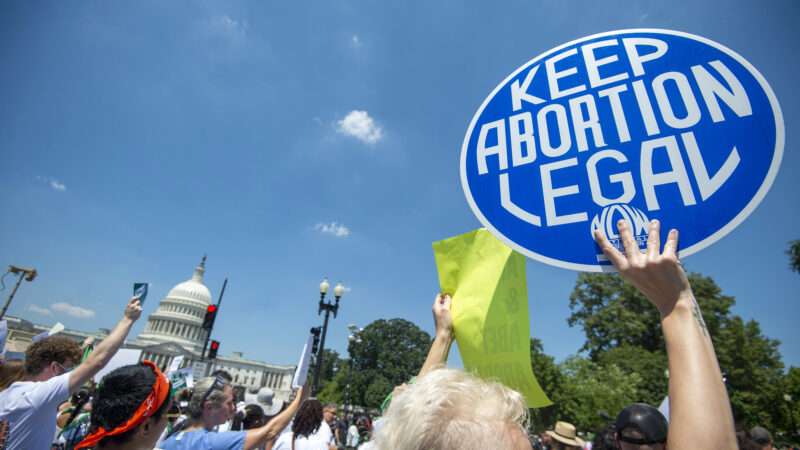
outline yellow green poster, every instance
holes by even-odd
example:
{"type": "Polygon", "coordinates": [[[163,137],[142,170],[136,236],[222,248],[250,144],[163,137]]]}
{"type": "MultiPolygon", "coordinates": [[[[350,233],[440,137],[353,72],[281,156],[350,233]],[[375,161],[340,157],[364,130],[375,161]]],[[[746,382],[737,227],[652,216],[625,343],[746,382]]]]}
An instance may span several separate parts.
{"type": "Polygon", "coordinates": [[[529,407],[538,408],[552,404],[541,388],[531,368],[530,351],[530,327],[524,256],[513,251],[484,229],[480,229],[434,243],[433,248],[438,272],[441,291],[452,295],[452,313],[457,344],[466,369],[474,372],[484,379],[494,379],[523,394],[529,407]]]}

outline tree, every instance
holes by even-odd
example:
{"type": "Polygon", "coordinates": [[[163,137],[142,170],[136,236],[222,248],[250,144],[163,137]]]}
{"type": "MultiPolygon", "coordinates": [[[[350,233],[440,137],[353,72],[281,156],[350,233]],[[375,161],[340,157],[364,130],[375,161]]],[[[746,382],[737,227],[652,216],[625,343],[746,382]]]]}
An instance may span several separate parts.
{"type": "MultiPolygon", "coordinates": [[[[320,374],[319,387],[320,392],[325,388],[327,384],[333,380],[342,367],[343,361],[335,350],[328,349],[324,349],[323,352],[322,366],[320,374]]],[[[309,370],[308,376],[312,381],[316,371],[316,363],[309,370]]]]}
{"type": "MultiPolygon", "coordinates": [[[[396,386],[406,382],[417,374],[423,363],[432,342],[430,335],[411,322],[401,319],[384,320],[380,319],[366,326],[359,334],[361,341],[351,341],[348,348],[352,361],[353,370],[349,377],[351,398],[353,403],[369,407],[379,407],[383,400],[396,386]]],[[[339,372],[349,372],[346,368],[339,372]]],[[[340,387],[346,388],[346,383],[340,387]]]]}
{"type": "Polygon", "coordinates": [[[638,402],[642,402],[657,406],[668,393],[667,362],[666,353],[661,351],[652,351],[637,346],[625,345],[609,350],[599,355],[598,360],[601,367],[617,366],[625,373],[636,373],[642,378],[642,382],[638,385],[634,399],[638,402]]]}
{"type": "Polygon", "coordinates": [[[734,315],[720,330],[715,341],[716,348],[721,370],[726,378],[726,382],[735,420],[747,426],[760,425],[775,431],[780,421],[780,410],[774,407],[782,400],[783,366],[778,349],[779,341],[767,338],[763,335],[757,322],[751,320],[747,322],[734,315]]]}
{"type": "MultiPolygon", "coordinates": [[[[544,391],[551,399],[560,391],[562,380],[562,375],[553,357],[545,354],[543,350],[542,342],[536,338],[530,339],[530,349],[532,369],[540,385],[544,391]]],[[[555,403],[549,407],[531,410],[531,432],[538,433],[552,427],[557,419],[558,405],[555,403]]]]}
{"type": "Polygon", "coordinates": [[[614,416],[622,409],[635,401],[638,387],[642,381],[641,377],[635,373],[626,373],[615,365],[602,366],[587,359],[574,356],[567,359],[559,365],[563,381],[559,390],[553,394],[552,400],[558,404],[558,418],[572,423],[581,431],[594,431],[606,425],[606,420],[600,413],[605,413],[614,416]]]}
{"type": "MultiPolygon", "coordinates": [[[[572,312],[567,322],[571,326],[582,326],[587,339],[581,350],[588,351],[592,360],[596,362],[599,354],[612,348],[627,345],[637,346],[650,351],[664,351],[665,347],[660,327],[660,315],[654,306],[631,285],[617,275],[581,273],[578,277],[575,287],[570,297],[570,308],[572,312]]],[[[721,290],[711,278],[691,272],[688,277],[710,333],[714,336],[729,314],[734,301],[733,297],[723,295],[721,290]]]]}
{"type": "Polygon", "coordinates": [[[790,246],[787,252],[790,258],[790,266],[793,271],[800,273],[800,240],[795,240],[790,242],[790,246]]]}
{"type": "Polygon", "coordinates": [[[800,368],[795,367],[791,367],[784,378],[783,382],[781,407],[782,425],[781,429],[787,430],[787,440],[794,445],[800,444],[800,431],[797,426],[800,426],[800,368]]]}

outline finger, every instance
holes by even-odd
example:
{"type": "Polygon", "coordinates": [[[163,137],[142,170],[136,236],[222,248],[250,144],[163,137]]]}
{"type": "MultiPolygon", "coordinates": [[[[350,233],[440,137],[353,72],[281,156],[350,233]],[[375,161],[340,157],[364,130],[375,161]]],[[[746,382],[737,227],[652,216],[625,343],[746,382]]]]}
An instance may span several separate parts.
{"type": "Polygon", "coordinates": [[[679,235],[678,230],[672,229],[669,233],[666,242],[664,246],[663,257],[677,257],[679,235]]]}
{"type": "Polygon", "coordinates": [[[647,255],[648,259],[654,259],[658,257],[660,253],[660,224],[658,220],[652,220],[649,225],[647,244],[647,255]]]}
{"type": "Polygon", "coordinates": [[[626,263],[625,256],[614,247],[600,230],[595,230],[594,235],[595,241],[612,264],[620,271],[626,263]]]}
{"type": "Polygon", "coordinates": [[[633,238],[632,232],[626,220],[619,220],[617,226],[619,235],[624,247],[625,253],[629,261],[633,261],[634,259],[638,258],[641,253],[638,246],[633,238]]]}
{"type": "Polygon", "coordinates": [[[452,299],[450,295],[449,294],[445,294],[442,299],[441,306],[445,308],[445,309],[449,309],[450,305],[451,305],[452,299]]]}

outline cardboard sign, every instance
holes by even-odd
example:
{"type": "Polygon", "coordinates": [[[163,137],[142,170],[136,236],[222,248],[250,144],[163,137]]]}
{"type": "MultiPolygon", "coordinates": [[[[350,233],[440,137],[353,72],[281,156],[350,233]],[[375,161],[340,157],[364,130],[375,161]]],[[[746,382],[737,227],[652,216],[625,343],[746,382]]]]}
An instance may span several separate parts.
{"type": "Polygon", "coordinates": [[[669,30],[639,29],[602,33],[573,41],[548,51],[518,68],[492,91],[474,115],[463,142],[460,166],[462,188],[475,215],[495,236],[528,257],[562,268],[589,271],[613,270],[592,239],[593,230],[600,230],[621,249],[615,223],[622,218],[629,222],[642,249],[646,245],[648,221],[660,219],[663,243],[670,228],[680,229],[681,256],[690,255],[714,243],[735,228],[756,208],[771,186],[780,165],[784,144],[784,124],[778,101],[764,77],[740,55],[722,45],[702,37],[669,30]]]}

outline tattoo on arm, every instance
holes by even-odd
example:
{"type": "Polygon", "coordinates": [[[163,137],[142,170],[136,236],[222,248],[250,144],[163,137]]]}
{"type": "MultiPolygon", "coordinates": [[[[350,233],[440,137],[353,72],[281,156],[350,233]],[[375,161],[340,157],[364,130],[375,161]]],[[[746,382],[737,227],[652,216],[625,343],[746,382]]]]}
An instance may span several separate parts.
{"type": "Polygon", "coordinates": [[[692,311],[693,315],[696,321],[703,332],[708,338],[709,335],[708,330],[704,320],[698,303],[696,299],[692,298],[692,304],[693,302],[692,311]]]}

